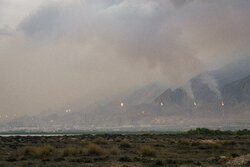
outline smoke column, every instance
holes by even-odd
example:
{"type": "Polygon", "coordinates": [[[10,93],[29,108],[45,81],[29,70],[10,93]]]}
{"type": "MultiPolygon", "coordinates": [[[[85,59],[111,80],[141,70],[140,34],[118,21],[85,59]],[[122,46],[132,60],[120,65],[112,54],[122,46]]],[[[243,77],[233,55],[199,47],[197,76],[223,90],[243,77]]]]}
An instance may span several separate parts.
{"type": "Polygon", "coordinates": [[[222,100],[222,96],[220,91],[218,87],[218,84],[216,80],[212,75],[208,74],[205,74],[201,76],[201,81],[208,86],[210,90],[214,92],[219,100],[222,100]]]}

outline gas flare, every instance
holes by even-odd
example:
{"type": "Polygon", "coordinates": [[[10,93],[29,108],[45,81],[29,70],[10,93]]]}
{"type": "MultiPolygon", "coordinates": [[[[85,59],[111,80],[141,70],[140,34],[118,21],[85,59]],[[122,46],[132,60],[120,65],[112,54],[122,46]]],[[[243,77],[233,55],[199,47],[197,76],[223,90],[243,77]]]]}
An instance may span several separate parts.
{"type": "Polygon", "coordinates": [[[197,106],[197,104],[195,100],[193,104],[195,105],[193,106],[197,106]]]}
{"type": "Polygon", "coordinates": [[[224,106],[225,105],[223,101],[222,101],[221,105],[224,106]]]}
{"type": "Polygon", "coordinates": [[[70,113],[71,111],[71,109],[66,109],[65,111],[66,113],[70,113]]]}
{"type": "Polygon", "coordinates": [[[164,105],[162,101],[160,104],[163,108],[164,105]]]}
{"type": "Polygon", "coordinates": [[[124,103],[122,101],[120,104],[121,108],[125,107],[124,106],[124,103]]]}

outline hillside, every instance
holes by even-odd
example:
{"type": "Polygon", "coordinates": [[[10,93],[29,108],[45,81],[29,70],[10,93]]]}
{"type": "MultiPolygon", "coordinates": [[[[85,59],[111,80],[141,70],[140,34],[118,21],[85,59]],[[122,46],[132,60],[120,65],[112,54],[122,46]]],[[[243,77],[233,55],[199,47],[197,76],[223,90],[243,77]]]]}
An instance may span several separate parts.
{"type": "Polygon", "coordinates": [[[35,130],[72,129],[97,129],[100,127],[104,128],[127,127],[142,127],[163,125],[167,128],[172,127],[179,127],[179,128],[191,126],[209,126],[215,124],[220,124],[226,121],[237,122],[244,120],[250,120],[250,75],[243,78],[226,84],[220,87],[221,97],[218,97],[218,93],[211,89],[211,86],[204,82],[201,76],[197,76],[191,80],[191,84],[194,95],[194,99],[182,88],[162,90],[164,89],[156,85],[150,85],[136,91],[127,97],[122,99],[118,99],[106,104],[98,105],[69,113],[62,112],[49,115],[27,116],[20,117],[12,120],[2,122],[1,130],[8,129],[31,129],[35,130]],[[125,106],[119,106],[122,101],[125,106]]]}

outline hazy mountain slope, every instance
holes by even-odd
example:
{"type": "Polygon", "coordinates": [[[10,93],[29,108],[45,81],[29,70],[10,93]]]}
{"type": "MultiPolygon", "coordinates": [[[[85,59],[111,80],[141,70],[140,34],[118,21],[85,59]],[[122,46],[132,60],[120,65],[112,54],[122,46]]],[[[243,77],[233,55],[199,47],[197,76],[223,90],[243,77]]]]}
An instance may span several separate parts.
{"type": "MultiPolygon", "coordinates": [[[[152,84],[138,90],[124,98],[119,98],[114,100],[109,103],[83,109],[79,111],[74,111],[70,113],[63,113],[63,112],[46,116],[40,115],[36,117],[22,117],[4,123],[2,127],[7,128],[20,128],[25,127],[44,130],[53,129],[94,129],[100,127],[113,127],[127,125],[157,125],[161,124],[173,126],[192,124],[198,120],[203,123],[205,118],[207,123],[216,119],[227,119],[232,121],[237,120],[250,120],[250,75],[232,82],[220,86],[220,90],[222,95],[221,99],[217,96],[215,92],[211,90],[207,84],[202,81],[201,75],[191,79],[193,92],[195,97],[193,100],[184,89],[179,88],[174,90],[168,89],[164,91],[164,88],[160,86],[152,84]],[[122,101],[124,103],[124,107],[119,106],[122,101]],[[223,101],[226,106],[221,106],[223,101]]],[[[228,79],[225,83],[234,78],[236,74],[234,72],[232,76],[228,75],[228,79]]]]}
{"type": "Polygon", "coordinates": [[[220,86],[222,86],[226,84],[230,83],[236,80],[238,80],[245,77],[250,74],[250,56],[247,57],[243,59],[239,60],[238,60],[226,65],[223,67],[217,70],[210,72],[215,78],[220,86]]]}
{"type": "Polygon", "coordinates": [[[145,103],[150,103],[156,98],[163,92],[164,92],[165,88],[159,85],[155,84],[152,84],[148,85],[143,88],[137,90],[130,95],[124,99],[124,103],[125,103],[130,106],[137,105],[145,103]]]}
{"type": "Polygon", "coordinates": [[[226,100],[231,101],[229,100],[234,100],[239,103],[244,102],[250,102],[250,75],[248,75],[248,76],[240,80],[235,81],[222,87],[222,93],[226,100]]]}
{"type": "Polygon", "coordinates": [[[191,99],[184,90],[180,89],[173,90],[167,89],[165,92],[155,99],[154,103],[159,103],[163,102],[165,108],[172,107],[173,112],[178,112],[183,111],[188,112],[199,111],[200,116],[209,114],[212,115],[218,115],[223,111],[226,113],[234,114],[238,114],[244,112],[246,112],[249,107],[250,109],[250,75],[242,79],[235,81],[225,85],[220,88],[222,95],[221,99],[217,96],[215,92],[211,91],[207,85],[197,78],[192,80],[192,86],[195,97],[195,99],[191,99]],[[195,101],[196,105],[193,105],[195,101]],[[179,106],[174,108],[173,106],[179,106]],[[224,107],[222,104],[223,101],[224,107]]]}

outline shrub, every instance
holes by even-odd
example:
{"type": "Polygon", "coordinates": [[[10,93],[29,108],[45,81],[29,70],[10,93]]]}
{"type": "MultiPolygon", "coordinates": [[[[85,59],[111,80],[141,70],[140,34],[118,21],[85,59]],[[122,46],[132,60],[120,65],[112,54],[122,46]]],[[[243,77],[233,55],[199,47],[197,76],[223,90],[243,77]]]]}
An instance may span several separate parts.
{"type": "Polygon", "coordinates": [[[164,162],[167,164],[177,164],[177,161],[176,160],[168,159],[164,162]]]}
{"type": "Polygon", "coordinates": [[[199,146],[200,144],[200,142],[196,141],[192,141],[191,144],[191,146],[199,146]]]}
{"type": "Polygon", "coordinates": [[[145,145],[141,147],[141,154],[144,156],[155,157],[156,156],[156,152],[154,148],[153,148],[149,146],[145,145]]]}
{"type": "MultiPolygon", "coordinates": [[[[218,130],[212,130],[205,128],[196,128],[195,130],[191,130],[187,131],[187,134],[196,135],[200,135],[198,134],[205,135],[229,135],[238,134],[238,132],[239,131],[235,132],[228,130],[224,131],[218,130]]],[[[245,130],[244,133],[247,133],[245,130]]]]}
{"type": "Polygon", "coordinates": [[[85,145],[89,142],[85,139],[82,139],[80,142],[81,145],[85,145]]]}
{"type": "Polygon", "coordinates": [[[189,139],[183,138],[179,140],[179,144],[188,146],[189,145],[192,143],[188,140],[189,139]]]}
{"type": "Polygon", "coordinates": [[[108,143],[107,139],[106,139],[102,137],[98,137],[94,142],[97,144],[108,144],[108,143]]]}
{"type": "Polygon", "coordinates": [[[250,135],[250,130],[246,129],[242,129],[244,130],[240,130],[236,131],[236,134],[241,135],[250,135]]]}
{"type": "Polygon", "coordinates": [[[162,160],[156,160],[155,165],[161,166],[165,165],[164,164],[162,160]]]}
{"type": "Polygon", "coordinates": [[[226,145],[232,146],[238,144],[236,142],[232,140],[227,140],[229,141],[225,141],[224,140],[223,145],[228,146],[226,145]]]}
{"type": "Polygon", "coordinates": [[[97,145],[93,143],[89,143],[87,149],[86,147],[85,154],[88,155],[100,155],[104,154],[104,150],[102,150],[102,148],[97,145]]]}
{"type": "Polygon", "coordinates": [[[74,156],[81,153],[81,151],[79,149],[75,148],[64,148],[61,152],[62,156],[66,157],[69,156],[74,156]]]}
{"type": "Polygon", "coordinates": [[[131,162],[132,161],[131,158],[130,158],[126,156],[122,157],[120,157],[119,160],[121,162],[131,162]]]}
{"type": "Polygon", "coordinates": [[[245,143],[245,144],[250,145],[250,140],[246,140],[245,143]]]}
{"type": "Polygon", "coordinates": [[[123,140],[121,138],[117,137],[116,139],[115,137],[115,142],[121,142],[123,140]]]}
{"type": "Polygon", "coordinates": [[[47,156],[51,155],[54,151],[54,148],[52,146],[48,145],[43,145],[45,146],[41,146],[36,149],[36,152],[39,157],[41,156],[44,157],[42,156],[47,156]]]}
{"type": "Polygon", "coordinates": [[[54,143],[56,141],[54,139],[50,138],[46,141],[49,143],[54,143]]]}
{"type": "Polygon", "coordinates": [[[219,143],[213,143],[215,144],[211,144],[214,149],[218,149],[222,148],[222,145],[219,143]]]}
{"type": "Polygon", "coordinates": [[[22,151],[22,154],[25,156],[32,156],[36,154],[36,148],[32,146],[25,146],[22,151]]]}
{"type": "Polygon", "coordinates": [[[131,143],[126,139],[125,139],[120,142],[120,146],[124,148],[130,148],[131,147],[131,143]]]}
{"type": "Polygon", "coordinates": [[[120,153],[120,151],[118,147],[117,146],[113,146],[110,150],[110,154],[115,155],[121,154],[120,153]]]}
{"type": "Polygon", "coordinates": [[[48,145],[44,145],[44,146],[35,147],[31,146],[27,146],[23,148],[22,153],[25,156],[37,158],[51,155],[54,151],[54,148],[52,146],[48,145]]]}
{"type": "Polygon", "coordinates": [[[231,153],[231,156],[234,158],[239,156],[239,154],[235,153],[231,153]]]}

